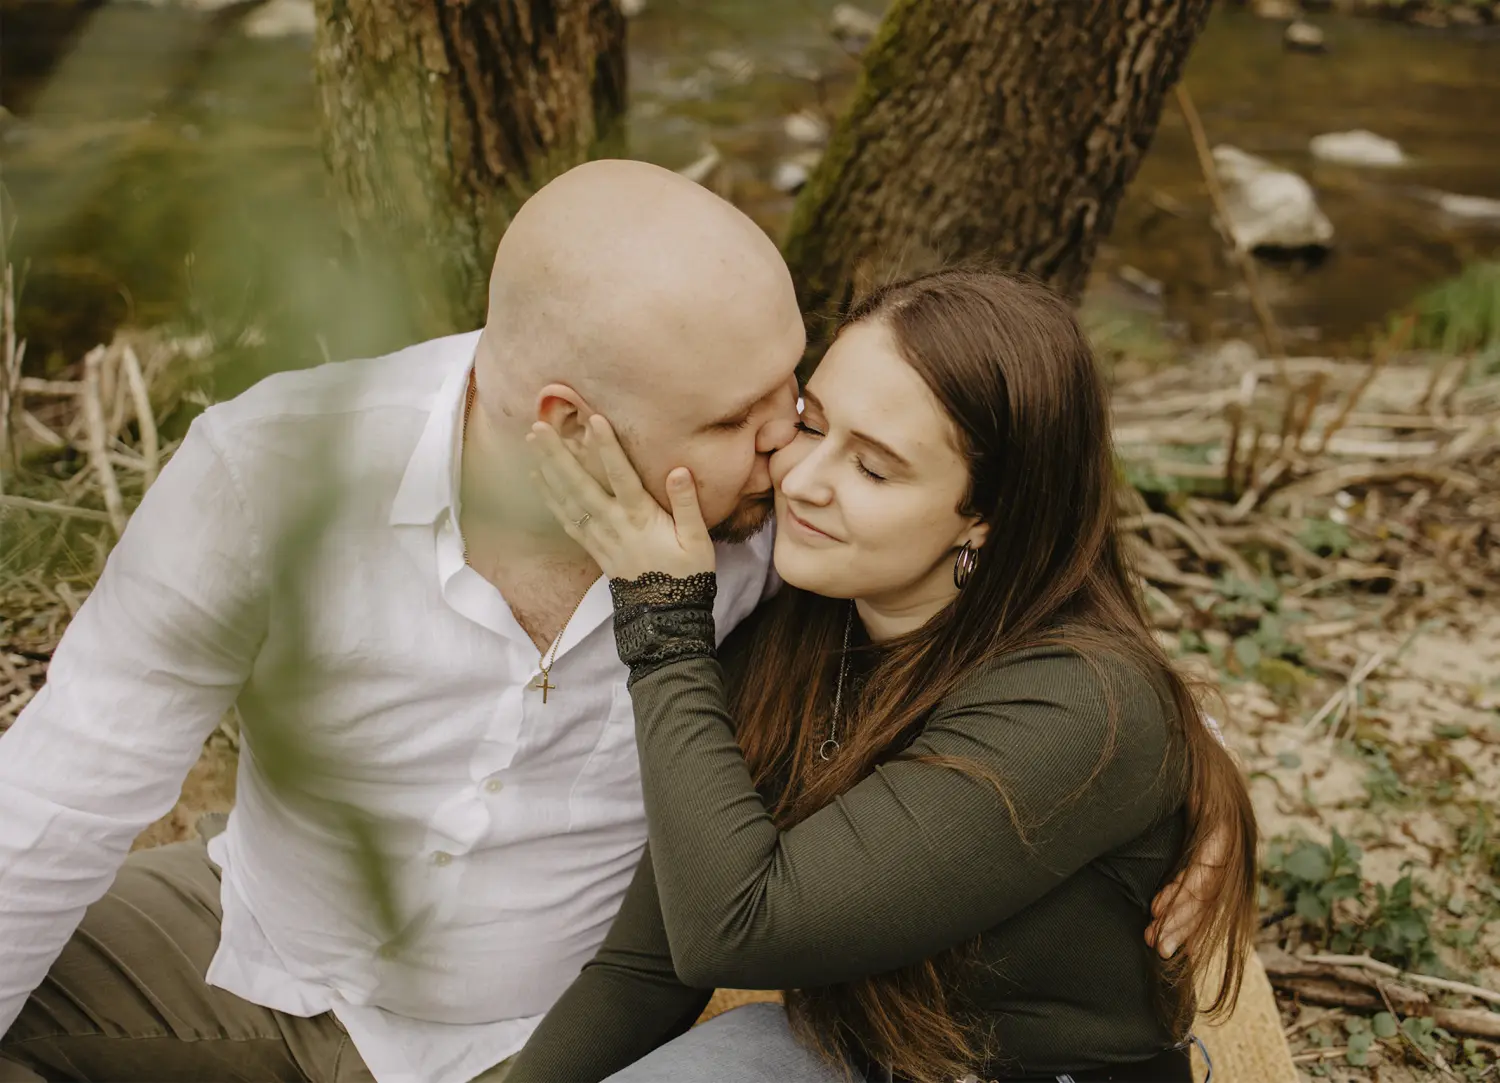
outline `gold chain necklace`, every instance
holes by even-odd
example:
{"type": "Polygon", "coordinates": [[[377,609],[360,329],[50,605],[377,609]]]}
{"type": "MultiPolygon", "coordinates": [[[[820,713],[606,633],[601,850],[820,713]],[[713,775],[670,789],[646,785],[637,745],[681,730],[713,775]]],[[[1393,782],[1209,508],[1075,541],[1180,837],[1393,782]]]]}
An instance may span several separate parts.
{"type": "MultiPolygon", "coordinates": [[[[589,592],[585,591],[563,623],[551,645],[550,652],[545,650],[539,656],[539,677],[532,680],[527,687],[542,691],[542,704],[548,703],[548,693],[559,686],[550,683],[550,671],[555,664],[559,647],[571,620],[575,616],[589,592]]],[[[461,433],[461,441],[466,444],[468,425],[477,390],[474,374],[471,368],[466,394],[461,433]]],[[[464,563],[471,567],[467,540],[461,537],[464,563]]]]}

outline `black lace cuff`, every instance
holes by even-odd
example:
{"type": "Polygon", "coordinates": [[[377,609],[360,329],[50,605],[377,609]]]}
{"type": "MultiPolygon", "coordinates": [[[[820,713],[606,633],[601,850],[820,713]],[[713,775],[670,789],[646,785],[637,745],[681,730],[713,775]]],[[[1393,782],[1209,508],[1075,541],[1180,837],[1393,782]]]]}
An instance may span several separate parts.
{"type": "Polygon", "coordinates": [[[610,589],[614,607],[614,625],[618,654],[630,669],[629,684],[672,662],[686,658],[715,657],[715,628],[712,608],[717,588],[716,573],[706,572],[679,579],[661,572],[646,572],[635,580],[611,579],[610,589]]]}

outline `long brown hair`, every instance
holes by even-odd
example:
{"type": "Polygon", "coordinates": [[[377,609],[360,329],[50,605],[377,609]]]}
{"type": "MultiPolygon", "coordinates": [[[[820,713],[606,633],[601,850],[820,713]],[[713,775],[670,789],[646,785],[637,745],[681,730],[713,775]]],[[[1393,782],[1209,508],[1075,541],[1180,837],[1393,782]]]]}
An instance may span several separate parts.
{"type": "MultiPolygon", "coordinates": [[[[1255,920],[1255,824],[1247,790],[1233,761],[1204,726],[1194,695],[1153,637],[1117,528],[1116,478],[1105,387],[1088,343],[1067,303],[1039,284],[986,270],[954,268],[883,287],[856,305],[839,327],[880,319],[953,421],[971,476],[962,512],[982,518],[990,528],[973,575],[951,604],[920,629],[872,649],[873,667],[855,704],[846,703],[843,750],[829,764],[815,754],[826,733],[849,603],[788,588],[774,602],[737,693],[740,744],[759,786],[780,790],[773,816],[786,828],[828,804],[903,749],[935,708],[975,667],[1010,652],[1041,645],[1064,645],[1094,662],[1108,654],[1150,679],[1171,716],[1176,753],[1164,767],[1164,784],[1185,795],[1189,824],[1174,874],[1191,864],[1210,832],[1225,826],[1231,846],[1209,889],[1215,908],[1171,964],[1158,969],[1161,1008],[1174,1035],[1185,1035],[1195,1009],[1192,968],[1219,956],[1228,960],[1207,1011],[1221,1015],[1236,999],[1255,920]]],[[[826,988],[787,991],[787,1007],[799,1032],[833,1060],[857,1050],[918,1083],[951,1080],[980,1067],[995,1054],[954,994],[956,980],[975,950],[972,942],[910,967],[826,988]]],[[[977,775],[1004,789],[977,764],[945,759],[939,765],[977,775]]],[[[1101,770],[1118,738],[1111,706],[1111,732],[1101,770]]]]}

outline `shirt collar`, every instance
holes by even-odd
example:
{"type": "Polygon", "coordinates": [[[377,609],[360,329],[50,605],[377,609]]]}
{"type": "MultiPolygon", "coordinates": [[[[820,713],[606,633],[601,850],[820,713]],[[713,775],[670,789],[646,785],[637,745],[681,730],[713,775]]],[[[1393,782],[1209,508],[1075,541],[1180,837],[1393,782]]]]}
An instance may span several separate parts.
{"type": "Polygon", "coordinates": [[[428,419],[410,457],[391,508],[389,519],[391,525],[429,525],[436,522],[444,512],[456,511],[462,449],[462,416],[475,354],[481,331],[450,337],[444,344],[446,355],[439,363],[452,365],[436,393],[428,419]]]}

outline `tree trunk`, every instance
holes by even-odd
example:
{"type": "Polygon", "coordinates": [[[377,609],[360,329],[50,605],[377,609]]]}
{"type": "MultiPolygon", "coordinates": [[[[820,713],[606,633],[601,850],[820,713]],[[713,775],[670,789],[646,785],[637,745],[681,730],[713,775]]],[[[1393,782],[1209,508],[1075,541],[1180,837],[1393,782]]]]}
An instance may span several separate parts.
{"type": "Polygon", "coordinates": [[[881,281],[962,259],[985,258],[1045,280],[1071,297],[1079,296],[1099,241],[1110,228],[1118,202],[1151,141],[1165,98],[1208,14],[1212,0],[895,0],[867,53],[854,98],[795,208],[785,249],[814,338],[843,307],[881,281]]]}
{"type": "Polygon", "coordinates": [[[365,265],[384,275],[391,296],[382,300],[403,306],[408,332],[424,338],[469,329],[484,322],[487,277],[496,245],[518,204],[552,177],[592,157],[612,152],[622,138],[625,97],[625,20],[615,0],[319,0],[316,68],[326,156],[345,228],[365,265]]]}

